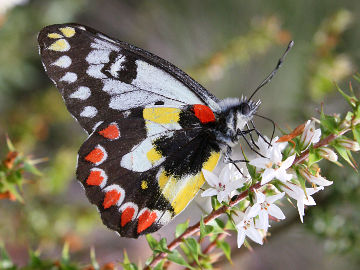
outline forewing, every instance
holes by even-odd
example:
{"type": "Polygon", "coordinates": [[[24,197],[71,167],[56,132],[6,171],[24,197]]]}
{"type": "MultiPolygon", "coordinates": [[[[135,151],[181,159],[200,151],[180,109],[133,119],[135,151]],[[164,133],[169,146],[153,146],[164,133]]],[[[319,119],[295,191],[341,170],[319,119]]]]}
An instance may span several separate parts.
{"type": "Polygon", "coordinates": [[[86,131],[90,134],[98,122],[106,120],[116,112],[122,112],[139,106],[158,105],[177,107],[187,104],[206,104],[215,112],[219,111],[218,99],[206,90],[199,84],[182,71],[166,61],[148,52],[123,42],[108,37],[88,27],[76,24],[49,25],[40,32],[38,38],[42,63],[49,76],[59,89],[68,109],[86,131]]]}

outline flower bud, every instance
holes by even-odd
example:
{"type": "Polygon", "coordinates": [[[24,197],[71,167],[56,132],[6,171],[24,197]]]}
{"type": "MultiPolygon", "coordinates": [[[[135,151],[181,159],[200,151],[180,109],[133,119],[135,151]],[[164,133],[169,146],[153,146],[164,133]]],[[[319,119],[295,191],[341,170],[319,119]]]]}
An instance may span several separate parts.
{"type": "Polygon", "coordinates": [[[311,143],[315,144],[316,143],[320,140],[321,134],[321,130],[319,129],[315,129],[315,122],[312,120],[308,120],[306,124],[303,132],[300,139],[300,144],[303,149],[306,149],[311,143]]]}
{"type": "Polygon", "coordinates": [[[350,139],[340,138],[342,139],[338,139],[337,141],[340,146],[352,151],[358,151],[360,150],[360,146],[358,142],[350,139]]]}
{"type": "Polygon", "coordinates": [[[337,162],[338,158],[337,154],[332,150],[330,148],[324,147],[322,147],[318,149],[318,152],[320,156],[332,162],[337,162]]]}
{"type": "Polygon", "coordinates": [[[320,177],[319,171],[317,172],[315,176],[310,173],[311,172],[306,169],[302,169],[299,171],[302,176],[308,181],[312,184],[314,184],[320,186],[328,186],[332,184],[334,182],[328,180],[321,176],[320,177]]]}

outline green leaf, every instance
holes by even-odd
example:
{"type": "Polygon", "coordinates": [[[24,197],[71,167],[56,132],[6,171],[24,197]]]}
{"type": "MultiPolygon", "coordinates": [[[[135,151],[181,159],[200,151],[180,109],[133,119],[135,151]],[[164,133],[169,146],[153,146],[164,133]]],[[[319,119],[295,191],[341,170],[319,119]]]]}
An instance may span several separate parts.
{"type": "Polygon", "coordinates": [[[221,241],[218,240],[216,244],[217,244],[217,247],[221,249],[224,253],[229,262],[232,264],[231,255],[231,248],[229,244],[225,241],[221,240],[221,241]]]}
{"type": "Polygon", "coordinates": [[[256,167],[251,165],[248,163],[246,163],[247,168],[250,175],[252,179],[255,179],[256,177],[256,167]]]}
{"type": "Polygon", "coordinates": [[[32,162],[24,161],[23,166],[25,171],[30,173],[36,176],[42,176],[42,173],[32,164],[30,163],[32,162]]]}
{"type": "Polygon", "coordinates": [[[219,227],[223,229],[225,228],[225,224],[221,219],[217,218],[214,220],[219,227]]]}
{"type": "Polygon", "coordinates": [[[192,266],[191,267],[176,249],[169,254],[168,255],[167,259],[175,263],[189,268],[190,269],[195,269],[192,266]]]}
{"type": "Polygon", "coordinates": [[[203,216],[200,221],[200,239],[203,239],[206,235],[210,234],[213,230],[213,226],[209,225],[205,225],[204,223],[203,216]]]}
{"type": "Polygon", "coordinates": [[[318,149],[314,149],[312,145],[310,145],[309,152],[308,163],[308,167],[309,167],[318,162],[321,160],[322,160],[322,158],[319,154],[319,150],[318,149]]]}
{"type": "Polygon", "coordinates": [[[136,265],[136,264],[130,262],[129,257],[128,259],[128,255],[125,249],[124,252],[124,258],[123,263],[120,264],[122,265],[124,270],[136,270],[139,268],[136,265]]]}
{"type": "Polygon", "coordinates": [[[167,241],[166,238],[162,238],[159,243],[158,248],[159,251],[168,253],[172,252],[168,249],[167,245],[167,241]]]}
{"type": "Polygon", "coordinates": [[[189,220],[188,220],[184,223],[178,224],[176,227],[175,236],[176,238],[180,236],[181,234],[185,232],[189,225],[189,220]]]}
{"type": "Polygon", "coordinates": [[[321,128],[324,134],[338,134],[338,124],[333,116],[325,115],[322,107],[321,112],[320,122],[321,124],[321,128]]]}
{"type": "Polygon", "coordinates": [[[221,205],[218,201],[216,197],[217,196],[212,196],[211,199],[211,203],[213,210],[214,210],[218,209],[221,205]]]}
{"type": "Polygon", "coordinates": [[[198,242],[193,238],[188,238],[184,240],[186,241],[185,242],[189,249],[190,249],[192,258],[196,261],[197,264],[199,264],[199,260],[198,259],[200,251],[200,246],[198,242]]]}
{"type": "Polygon", "coordinates": [[[352,129],[353,135],[355,140],[360,144],[360,125],[356,125],[358,126],[353,126],[352,129]]]}
{"type": "Polygon", "coordinates": [[[340,88],[336,83],[336,87],[337,89],[349,104],[350,106],[354,108],[356,107],[356,103],[358,102],[358,99],[354,96],[347,95],[344,91],[340,89],[340,88]]]}
{"type": "Polygon", "coordinates": [[[351,158],[352,158],[351,153],[344,148],[335,143],[334,142],[333,146],[342,158],[347,162],[348,162],[348,164],[356,170],[356,168],[354,164],[352,163],[351,158]]]}
{"type": "Polygon", "coordinates": [[[150,234],[146,234],[146,236],[145,236],[150,248],[152,249],[150,250],[154,250],[153,251],[159,247],[159,244],[157,240],[150,234]]]}
{"type": "Polygon", "coordinates": [[[153,269],[154,270],[162,270],[165,262],[163,259],[161,262],[156,265],[153,269]]]}

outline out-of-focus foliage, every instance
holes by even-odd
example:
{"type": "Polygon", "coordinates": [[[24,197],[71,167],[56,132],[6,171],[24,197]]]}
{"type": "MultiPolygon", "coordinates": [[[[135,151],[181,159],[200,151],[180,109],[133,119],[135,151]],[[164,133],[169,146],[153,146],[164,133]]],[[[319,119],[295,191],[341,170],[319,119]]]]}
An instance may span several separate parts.
{"type": "Polygon", "coordinates": [[[25,179],[24,174],[28,174],[38,176],[42,175],[41,174],[34,165],[40,161],[33,160],[30,158],[17,151],[16,150],[10,140],[11,139],[7,139],[8,151],[5,158],[1,161],[0,166],[0,199],[9,199],[13,201],[17,200],[23,203],[23,199],[20,192],[21,192],[25,183],[30,180],[25,179]]]}
{"type": "Polygon", "coordinates": [[[66,244],[63,249],[60,260],[48,260],[41,258],[40,253],[31,251],[29,253],[29,260],[26,266],[20,267],[15,263],[12,260],[6,251],[3,246],[0,245],[0,269],[3,270],[114,270],[118,269],[115,265],[115,263],[106,263],[100,267],[95,257],[95,253],[92,251],[90,255],[91,257],[91,265],[82,265],[76,262],[73,262],[70,258],[69,250],[69,246],[66,244]]]}
{"type": "Polygon", "coordinates": [[[350,26],[353,19],[352,13],[346,10],[342,10],[323,21],[319,30],[315,33],[313,41],[314,45],[315,55],[310,64],[311,66],[311,73],[309,77],[309,88],[312,98],[319,100],[334,89],[334,82],[340,81],[353,73],[354,69],[351,58],[344,53],[338,53],[337,50],[342,35],[350,26]]]}
{"type": "MultiPolygon", "coordinates": [[[[48,161],[39,165],[43,177],[24,186],[22,193],[24,203],[0,200],[0,238],[6,245],[10,253],[25,264],[20,258],[26,257],[28,247],[41,248],[45,257],[59,253],[65,240],[75,255],[88,262],[88,247],[93,245],[102,252],[101,262],[109,261],[106,256],[120,257],[121,247],[127,247],[131,261],[146,257],[142,247],[145,240],[129,241],[121,239],[104,229],[97,212],[86,200],[83,191],[74,180],[77,150],[86,136],[68,113],[58,92],[44,73],[38,54],[36,38],[39,31],[44,25],[74,21],[87,24],[111,35],[149,50],[169,60],[187,71],[197,80],[219,97],[248,95],[275,65],[278,57],[290,38],[295,39],[295,46],[274,81],[256,96],[262,100],[261,114],[268,116],[281,125],[298,123],[312,115],[323,99],[327,105],[325,109],[331,113],[345,110],[345,104],[332,94],[336,90],[333,81],[343,84],[350,80],[349,75],[358,70],[360,57],[358,51],[360,22],[355,18],[360,9],[360,2],[349,0],[340,1],[328,0],[291,2],[282,0],[245,2],[234,0],[225,1],[211,0],[205,2],[181,0],[177,1],[59,0],[30,0],[19,6],[13,6],[0,16],[0,156],[5,158],[8,151],[5,142],[5,133],[9,134],[19,152],[32,153],[35,158],[47,157],[48,161]]],[[[323,208],[318,207],[312,212],[314,219],[310,228],[323,237],[329,250],[349,254],[355,259],[359,254],[357,238],[360,221],[356,216],[360,205],[358,179],[352,170],[332,170],[323,171],[328,179],[344,179],[338,182],[322,201],[323,208]]],[[[259,123],[260,128],[266,133],[267,124],[259,123]]],[[[19,2],[10,0],[0,1],[0,6],[6,2],[19,2]]]]}

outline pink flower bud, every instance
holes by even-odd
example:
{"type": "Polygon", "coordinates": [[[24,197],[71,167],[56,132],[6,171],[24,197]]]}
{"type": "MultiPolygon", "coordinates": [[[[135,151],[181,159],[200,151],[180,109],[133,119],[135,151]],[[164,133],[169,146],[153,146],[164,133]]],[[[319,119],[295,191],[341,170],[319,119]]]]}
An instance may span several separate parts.
{"type": "Polygon", "coordinates": [[[308,181],[312,184],[314,184],[320,186],[328,186],[332,184],[334,182],[328,180],[321,176],[320,177],[319,171],[317,172],[315,176],[310,173],[311,172],[306,169],[302,169],[299,171],[302,176],[308,181]]]}
{"type": "Polygon", "coordinates": [[[306,124],[303,132],[300,139],[300,144],[302,148],[302,149],[306,149],[311,143],[315,144],[316,143],[320,140],[321,134],[321,130],[319,129],[315,129],[315,122],[312,120],[308,120],[306,124]]]}
{"type": "Polygon", "coordinates": [[[318,152],[320,156],[326,159],[327,159],[332,162],[337,162],[338,158],[337,154],[332,150],[329,148],[326,147],[322,147],[318,149],[318,152]]]}
{"type": "Polygon", "coordinates": [[[359,151],[360,149],[359,143],[350,139],[340,138],[342,139],[338,139],[337,141],[339,145],[349,150],[354,151],[359,151]]]}

